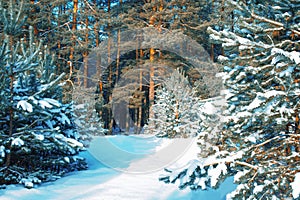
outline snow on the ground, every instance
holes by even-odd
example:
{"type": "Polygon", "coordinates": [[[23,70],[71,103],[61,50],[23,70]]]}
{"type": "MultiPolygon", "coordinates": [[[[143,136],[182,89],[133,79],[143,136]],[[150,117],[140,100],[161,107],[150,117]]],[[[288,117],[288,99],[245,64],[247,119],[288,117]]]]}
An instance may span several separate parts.
{"type": "Polygon", "coordinates": [[[41,199],[46,200],[51,199],[60,200],[160,200],[191,200],[203,199],[218,200],[225,199],[226,194],[234,189],[232,182],[234,180],[226,180],[222,187],[217,190],[199,191],[179,190],[176,184],[168,184],[158,181],[159,175],[163,173],[163,168],[181,166],[186,164],[189,160],[197,158],[197,154],[199,150],[195,139],[160,139],[153,136],[120,136],[96,137],[91,144],[89,151],[81,154],[89,162],[89,169],[85,171],[75,172],[54,182],[46,183],[32,189],[27,189],[22,186],[8,186],[7,189],[0,191],[0,200],[30,200],[41,199]]]}
{"type": "Polygon", "coordinates": [[[291,183],[292,189],[293,189],[293,193],[292,194],[295,199],[299,197],[300,195],[300,174],[299,172],[295,175],[295,179],[293,183],[291,183]]]}

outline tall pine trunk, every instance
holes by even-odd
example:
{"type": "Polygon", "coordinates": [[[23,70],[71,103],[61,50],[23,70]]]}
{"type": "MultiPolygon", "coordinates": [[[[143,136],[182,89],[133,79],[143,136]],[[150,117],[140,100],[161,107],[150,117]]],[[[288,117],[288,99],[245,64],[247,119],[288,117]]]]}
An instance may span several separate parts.
{"type": "MultiPolygon", "coordinates": [[[[111,28],[109,22],[107,26],[108,38],[108,43],[107,50],[108,54],[107,61],[109,65],[108,85],[109,85],[109,97],[108,102],[111,103],[112,101],[112,87],[113,79],[112,81],[113,75],[113,69],[111,63],[111,42],[112,44],[111,28]]],[[[108,129],[111,130],[112,130],[113,126],[113,114],[112,109],[113,109],[111,104],[109,105],[111,105],[108,110],[108,129]]],[[[111,5],[111,1],[109,0],[108,1],[108,15],[110,15],[111,5]]]]}
{"type": "Polygon", "coordinates": [[[73,62],[74,56],[74,48],[76,44],[76,39],[75,32],[77,28],[77,21],[78,5],[78,0],[73,0],[73,10],[72,27],[72,32],[73,36],[72,37],[72,45],[70,49],[70,55],[69,57],[71,62],[73,62]]]}
{"type": "Polygon", "coordinates": [[[84,87],[87,88],[88,86],[88,51],[89,35],[89,30],[88,28],[89,22],[88,18],[86,18],[85,25],[86,25],[86,29],[85,38],[86,48],[84,52],[83,53],[84,69],[84,87]]]}
{"type": "MultiPolygon", "coordinates": [[[[153,116],[152,106],[154,102],[154,96],[155,92],[154,85],[154,67],[153,65],[155,57],[154,58],[155,53],[155,49],[154,48],[150,48],[150,65],[149,82],[149,118],[152,118],[153,116]]],[[[156,11],[156,6],[153,6],[152,8],[153,14],[150,18],[149,21],[149,25],[153,27],[154,27],[156,18],[155,18],[154,14],[156,11]]],[[[153,3],[156,1],[152,0],[150,1],[153,3]]]]}

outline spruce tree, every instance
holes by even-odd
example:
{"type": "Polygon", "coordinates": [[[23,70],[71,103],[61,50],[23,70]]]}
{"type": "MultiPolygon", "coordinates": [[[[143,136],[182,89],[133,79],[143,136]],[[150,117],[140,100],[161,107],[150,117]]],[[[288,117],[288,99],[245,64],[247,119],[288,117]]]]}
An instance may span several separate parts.
{"type": "Polygon", "coordinates": [[[183,71],[178,70],[174,70],[169,76],[169,78],[166,78],[162,83],[159,89],[156,90],[156,96],[155,103],[152,108],[154,113],[153,117],[149,119],[148,126],[146,126],[146,134],[155,134],[160,137],[167,137],[171,138],[178,137],[193,137],[199,134],[200,129],[201,117],[199,113],[199,110],[202,104],[196,96],[195,93],[195,88],[192,88],[187,77],[185,76],[183,71]]]}
{"type": "Polygon", "coordinates": [[[300,62],[299,43],[300,32],[299,21],[299,1],[290,0],[280,1],[275,0],[267,1],[239,1],[227,0],[225,5],[234,9],[235,23],[234,27],[226,27],[222,30],[208,29],[212,43],[221,44],[225,51],[218,59],[224,66],[223,80],[226,88],[225,93],[228,106],[224,113],[224,128],[220,134],[221,142],[215,145],[219,150],[207,158],[201,158],[191,164],[189,168],[177,171],[172,171],[170,175],[161,178],[167,182],[174,182],[178,178],[182,180],[180,187],[190,186],[192,189],[212,187],[217,187],[226,177],[234,175],[234,180],[237,185],[237,189],[227,195],[227,199],[280,199],[299,198],[299,192],[297,192],[295,177],[299,176],[299,98],[299,66],[300,62]]]}
{"type": "Polygon", "coordinates": [[[78,152],[84,148],[80,140],[80,136],[75,130],[75,126],[73,122],[72,104],[62,104],[62,82],[65,76],[64,72],[58,76],[54,74],[55,68],[52,57],[46,47],[42,47],[42,42],[38,43],[34,43],[33,28],[29,28],[29,38],[25,41],[14,42],[16,37],[23,31],[21,28],[25,20],[22,11],[22,7],[18,7],[19,4],[13,4],[11,0],[8,7],[0,7],[1,13],[1,21],[4,27],[2,36],[4,39],[1,45],[0,56],[1,60],[0,65],[1,74],[0,79],[1,95],[0,100],[1,104],[0,123],[0,184],[23,183],[27,188],[32,188],[34,183],[55,180],[67,172],[78,169],[86,169],[86,164],[84,159],[77,156],[78,152]]]}

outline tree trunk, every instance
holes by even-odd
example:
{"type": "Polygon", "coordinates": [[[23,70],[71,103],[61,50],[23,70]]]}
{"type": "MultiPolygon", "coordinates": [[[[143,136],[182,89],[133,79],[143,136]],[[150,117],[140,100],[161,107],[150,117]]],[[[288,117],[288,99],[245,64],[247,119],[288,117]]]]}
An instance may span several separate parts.
{"type": "MultiPolygon", "coordinates": [[[[152,106],[154,102],[154,96],[155,92],[154,85],[154,74],[155,74],[153,65],[151,64],[150,68],[150,72],[149,89],[149,118],[152,118],[153,116],[152,106]]],[[[152,47],[150,50],[150,62],[153,63],[154,61],[155,50],[152,47]]]]}
{"type": "MultiPolygon", "coordinates": [[[[96,53],[96,71],[97,69],[96,73],[99,83],[101,82],[101,93],[102,91],[102,84],[101,69],[101,54],[100,56],[97,50],[96,53]]],[[[100,46],[99,45],[99,34],[98,29],[99,25],[98,23],[100,22],[96,22],[94,26],[95,41],[96,47],[100,46]]]]}
{"type": "MultiPolygon", "coordinates": [[[[108,110],[108,129],[111,130],[112,130],[113,126],[113,108],[111,102],[112,104],[112,84],[113,82],[112,77],[113,71],[111,63],[111,44],[112,40],[111,35],[111,29],[110,24],[107,25],[108,39],[107,51],[108,53],[107,62],[109,66],[109,73],[108,77],[109,89],[109,97],[108,101],[110,104],[111,105],[109,109],[108,110]]],[[[108,1],[108,13],[110,16],[111,5],[111,1],[109,0],[108,1]]]]}
{"type": "Polygon", "coordinates": [[[111,0],[106,1],[108,2],[108,12],[112,11],[111,10],[111,0]]]}
{"type": "Polygon", "coordinates": [[[72,24],[72,29],[74,32],[77,28],[77,19],[78,5],[78,0],[73,0],[73,17],[72,21],[73,19],[72,24]]]}
{"type": "Polygon", "coordinates": [[[214,44],[211,44],[210,58],[213,62],[214,60],[214,44]]]}
{"type": "MultiPolygon", "coordinates": [[[[149,89],[149,118],[152,118],[153,116],[152,106],[154,102],[154,96],[155,92],[154,85],[154,67],[152,63],[154,62],[155,56],[154,58],[155,53],[155,49],[154,48],[150,48],[150,66],[149,89]]],[[[149,23],[150,26],[154,26],[155,22],[155,18],[153,14],[150,18],[149,23]]],[[[156,12],[156,6],[153,6],[152,9],[153,13],[156,12]]],[[[150,1],[153,3],[156,1],[152,0],[150,1]]]]}
{"type": "Polygon", "coordinates": [[[96,47],[100,46],[99,45],[99,37],[98,26],[98,22],[96,22],[94,26],[94,30],[95,38],[96,47]]]}
{"type": "Polygon", "coordinates": [[[121,36],[121,32],[119,28],[118,33],[117,49],[116,68],[116,73],[115,71],[116,75],[116,78],[118,81],[119,77],[119,73],[120,57],[120,50],[121,36]]]}
{"type": "MultiPolygon", "coordinates": [[[[61,44],[60,40],[61,40],[60,36],[58,37],[57,46],[57,50],[58,48],[57,53],[58,51],[57,56],[58,57],[57,68],[56,72],[58,75],[61,71],[61,63],[59,62],[61,57],[60,50],[61,52],[61,44]]],[[[58,14],[59,16],[62,15],[62,8],[63,7],[59,6],[58,14]]],[[[60,27],[61,23],[60,24],[60,20],[58,20],[58,27],[60,27]]]]}
{"type": "Polygon", "coordinates": [[[130,122],[129,108],[129,106],[127,103],[126,119],[125,117],[126,123],[126,132],[129,132],[130,122]]]}
{"type": "MultiPolygon", "coordinates": [[[[13,103],[12,105],[13,99],[13,94],[14,96],[13,89],[14,78],[13,69],[13,65],[10,65],[9,73],[10,85],[10,95],[9,100],[10,98],[9,118],[9,133],[8,133],[10,138],[11,138],[13,134],[14,122],[14,116],[13,103]]],[[[12,149],[11,143],[9,147],[9,152],[7,154],[7,158],[5,166],[8,168],[10,166],[11,160],[11,147],[12,149]]],[[[7,36],[9,41],[9,45],[8,45],[12,50],[13,44],[13,37],[11,36],[7,36]]]]}
{"type": "Polygon", "coordinates": [[[83,55],[84,69],[84,87],[87,88],[88,86],[88,75],[89,77],[88,72],[88,49],[89,35],[89,31],[88,26],[89,22],[87,17],[85,22],[86,26],[86,31],[85,38],[86,48],[88,48],[84,51],[83,55]]]}
{"type": "MultiPolygon", "coordinates": [[[[73,14],[72,25],[72,29],[73,35],[76,30],[77,28],[77,20],[78,4],[78,0],[73,0],[73,14]]],[[[73,44],[71,48],[70,49],[70,55],[69,57],[71,62],[73,62],[74,56],[74,48],[76,44],[76,39],[74,34],[72,37],[72,42],[73,40],[72,44],[73,44]]]]}
{"type": "MultiPolygon", "coordinates": [[[[225,12],[224,14],[225,10],[225,4],[224,0],[222,0],[221,5],[221,12],[220,10],[221,16],[221,24],[223,22],[224,25],[225,22],[224,16],[225,12]]],[[[224,55],[224,49],[225,48],[221,47],[221,54],[224,55]]],[[[224,26],[223,24],[221,28],[223,30],[224,30],[224,26]]]]}
{"type": "MultiPolygon", "coordinates": [[[[39,32],[36,24],[34,22],[33,26],[34,30],[34,35],[38,35],[39,32]]],[[[33,16],[34,16],[34,15],[36,11],[35,9],[31,9],[31,12],[33,16]]],[[[30,4],[33,5],[34,5],[34,0],[30,0],[30,4]]],[[[35,21],[33,20],[37,17],[32,17],[32,21],[35,21]]]]}

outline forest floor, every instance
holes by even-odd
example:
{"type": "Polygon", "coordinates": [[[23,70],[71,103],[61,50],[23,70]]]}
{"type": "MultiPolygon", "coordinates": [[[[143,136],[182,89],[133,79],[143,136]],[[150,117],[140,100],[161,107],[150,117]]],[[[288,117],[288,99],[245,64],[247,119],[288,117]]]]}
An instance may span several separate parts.
{"type": "Polygon", "coordinates": [[[85,157],[89,165],[89,170],[74,172],[54,182],[45,183],[32,189],[27,189],[20,185],[12,185],[0,191],[0,199],[3,200],[53,200],[137,200],[196,200],[200,199],[221,200],[226,199],[226,194],[234,189],[233,178],[227,179],[218,190],[196,191],[192,191],[189,189],[179,190],[176,184],[166,184],[158,180],[159,176],[164,173],[163,168],[183,167],[189,160],[197,158],[197,154],[199,150],[195,139],[160,139],[142,135],[140,136],[119,136],[95,137],[87,151],[83,152],[80,156],[85,157]]]}

